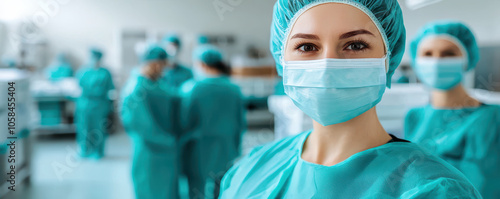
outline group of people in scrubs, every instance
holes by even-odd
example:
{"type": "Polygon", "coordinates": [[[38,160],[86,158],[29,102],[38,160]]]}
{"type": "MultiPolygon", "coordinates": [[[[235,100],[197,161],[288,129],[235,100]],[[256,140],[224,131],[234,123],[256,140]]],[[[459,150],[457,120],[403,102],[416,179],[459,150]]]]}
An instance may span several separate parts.
{"type": "Polygon", "coordinates": [[[430,88],[432,93],[429,105],[410,110],[405,121],[405,138],[399,138],[386,132],[378,120],[375,107],[382,97],[386,88],[391,88],[391,77],[400,63],[405,51],[406,32],[401,9],[397,0],[277,0],[274,8],[271,29],[271,52],[274,57],[279,75],[283,77],[284,91],[301,110],[313,119],[313,130],[255,148],[231,168],[225,175],[221,184],[221,198],[500,198],[500,153],[500,106],[485,104],[467,94],[461,83],[465,72],[473,69],[479,60],[479,51],[474,36],[469,28],[460,22],[450,21],[433,22],[423,28],[410,45],[413,69],[421,81],[430,88]]]}
{"type": "Polygon", "coordinates": [[[179,198],[179,176],[185,175],[188,181],[190,198],[212,198],[217,197],[220,182],[224,174],[232,165],[233,160],[240,155],[240,146],[242,134],[246,127],[244,116],[244,101],[239,87],[231,83],[229,79],[231,71],[229,66],[225,64],[222,52],[215,46],[206,44],[198,46],[193,53],[193,72],[177,62],[176,57],[181,46],[179,38],[175,36],[169,35],[160,43],[149,46],[144,52],[141,65],[128,81],[122,92],[122,102],[120,114],[126,131],[131,137],[133,144],[132,177],[136,198],[144,199],[151,198],[179,198]]]}

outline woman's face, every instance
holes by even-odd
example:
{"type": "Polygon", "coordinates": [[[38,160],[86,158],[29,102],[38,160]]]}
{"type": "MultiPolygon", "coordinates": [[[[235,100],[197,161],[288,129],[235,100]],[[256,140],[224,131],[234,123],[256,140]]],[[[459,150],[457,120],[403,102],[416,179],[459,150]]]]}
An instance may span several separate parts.
{"type": "Polygon", "coordinates": [[[434,37],[436,38],[432,38],[424,39],[419,45],[417,55],[418,57],[437,58],[442,58],[461,57],[464,55],[463,54],[458,46],[453,42],[447,39],[440,38],[438,37],[434,37]]]}
{"type": "Polygon", "coordinates": [[[297,20],[291,31],[285,48],[284,57],[285,61],[314,60],[328,58],[346,59],[369,58],[381,58],[385,56],[385,46],[381,35],[374,23],[364,12],[352,6],[338,3],[327,3],[313,7],[302,14],[297,20]]]}

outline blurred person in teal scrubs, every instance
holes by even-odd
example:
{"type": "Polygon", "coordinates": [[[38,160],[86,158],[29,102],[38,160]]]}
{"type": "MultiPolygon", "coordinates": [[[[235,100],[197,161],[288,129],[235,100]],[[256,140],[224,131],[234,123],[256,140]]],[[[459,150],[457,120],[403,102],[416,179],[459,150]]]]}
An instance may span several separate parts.
{"type": "Polygon", "coordinates": [[[485,104],[470,96],[462,85],[464,73],[474,69],[479,60],[479,49],[472,31],[463,23],[456,21],[436,21],[428,24],[421,29],[413,41],[410,48],[414,69],[419,79],[432,90],[430,104],[425,106],[412,109],[408,112],[405,122],[405,137],[439,156],[458,169],[468,178],[486,199],[500,198],[500,106],[485,104]]]}
{"type": "Polygon", "coordinates": [[[133,144],[132,177],[136,198],[140,199],[173,198],[171,199],[179,198],[178,177],[179,168],[178,146],[177,142],[178,136],[178,131],[176,130],[173,118],[179,117],[176,115],[179,102],[179,98],[174,87],[166,86],[160,82],[164,68],[168,65],[168,55],[164,49],[156,45],[150,45],[142,57],[143,66],[139,68],[139,73],[130,77],[126,84],[122,93],[122,105],[121,116],[124,127],[126,131],[130,136],[133,144]]]}
{"type": "Polygon", "coordinates": [[[101,50],[94,48],[90,50],[90,62],[78,71],[77,77],[82,91],[81,96],[77,99],[75,116],[77,135],[77,142],[80,147],[80,152],[82,157],[88,157],[96,159],[101,159],[104,155],[105,142],[107,135],[107,125],[109,124],[108,117],[112,110],[112,102],[109,98],[109,91],[114,90],[114,86],[112,76],[108,70],[102,67],[101,61],[103,56],[103,54],[101,50]]]}
{"type": "Polygon", "coordinates": [[[196,48],[193,53],[194,69],[194,79],[185,83],[181,88],[182,104],[181,118],[185,132],[182,137],[183,143],[188,143],[184,149],[185,159],[185,171],[187,175],[190,189],[189,192],[191,198],[217,198],[218,192],[218,185],[223,175],[232,165],[232,161],[240,155],[240,148],[242,135],[246,128],[244,104],[242,95],[240,89],[237,85],[231,83],[229,77],[230,73],[230,69],[223,61],[222,53],[216,47],[209,45],[203,45],[196,48]]]}
{"type": "Polygon", "coordinates": [[[180,38],[174,34],[169,34],[164,37],[162,41],[162,45],[167,52],[169,57],[170,66],[164,69],[164,75],[162,78],[162,80],[172,87],[178,88],[185,82],[193,77],[192,71],[188,68],[179,63],[178,59],[182,45],[180,38]]]}

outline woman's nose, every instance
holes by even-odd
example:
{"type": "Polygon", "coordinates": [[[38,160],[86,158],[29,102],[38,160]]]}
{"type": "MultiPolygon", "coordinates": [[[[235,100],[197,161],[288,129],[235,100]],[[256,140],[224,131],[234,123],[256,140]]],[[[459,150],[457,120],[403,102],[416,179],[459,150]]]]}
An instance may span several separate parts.
{"type": "Polygon", "coordinates": [[[323,58],[331,58],[340,59],[344,57],[341,57],[339,53],[335,49],[331,48],[326,48],[324,51],[322,59],[323,58]]]}

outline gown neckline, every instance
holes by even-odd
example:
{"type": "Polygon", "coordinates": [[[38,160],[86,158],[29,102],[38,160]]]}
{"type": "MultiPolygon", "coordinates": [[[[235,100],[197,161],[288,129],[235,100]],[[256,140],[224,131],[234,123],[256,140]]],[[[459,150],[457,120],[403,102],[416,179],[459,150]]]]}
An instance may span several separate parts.
{"type": "Polygon", "coordinates": [[[365,150],[356,153],[352,155],[346,159],[334,165],[328,166],[315,163],[309,162],[305,160],[301,157],[302,155],[303,149],[305,142],[309,136],[312,132],[312,130],[311,129],[299,142],[299,146],[298,153],[296,154],[299,163],[319,168],[334,168],[339,167],[345,164],[347,164],[352,160],[357,158],[358,157],[371,152],[372,151],[382,149],[389,147],[389,145],[394,145],[411,143],[411,142],[404,140],[398,138],[398,141],[394,141],[395,136],[391,135],[392,139],[388,142],[382,145],[365,150]]]}

